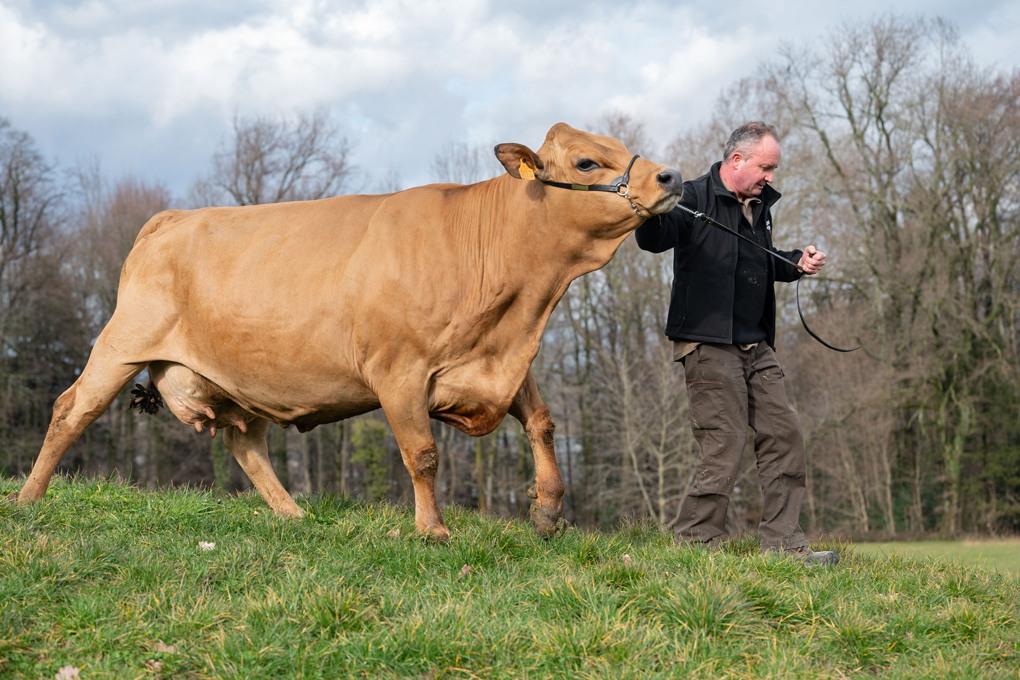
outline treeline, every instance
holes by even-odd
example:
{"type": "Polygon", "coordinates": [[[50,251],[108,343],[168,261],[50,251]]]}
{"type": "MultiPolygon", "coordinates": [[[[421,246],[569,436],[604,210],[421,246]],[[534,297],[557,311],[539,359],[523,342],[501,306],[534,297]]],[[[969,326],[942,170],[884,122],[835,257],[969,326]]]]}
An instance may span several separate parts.
{"type": "MultiPolygon", "coordinates": [[[[671,141],[649,139],[640,120],[620,113],[578,125],[619,138],[636,154],[678,167],[688,179],[702,174],[718,159],[729,130],[750,119],[768,119],[780,130],[784,154],[776,185],[785,195],[775,211],[776,244],[788,248],[814,244],[830,255],[825,273],[801,284],[802,303],[815,329],[838,344],[861,343],[864,349],[852,354],[831,353],[801,331],[790,286],[781,284],[778,353],[808,441],[809,469],[803,524],[810,532],[899,535],[1019,532],[1020,528],[1020,282],[1020,73],[978,68],[945,22],[888,17],[835,30],[820,45],[794,45],[721,94],[711,123],[684,131],[671,141]]],[[[141,224],[166,206],[250,205],[337,195],[365,182],[366,173],[350,165],[350,146],[322,110],[291,119],[236,119],[232,134],[185,199],[173,200],[163,187],[130,178],[109,184],[95,166],[66,173],[46,162],[29,136],[0,121],[0,464],[7,475],[27,473],[42,441],[53,400],[74,381],[115,304],[119,269],[141,224]]],[[[683,375],[663,334],[671,281],[671,258],[640,252],[630,238],[607,267],[575,282],[554,313],[534,368],[557,425],[557,453],[567,488],[564,512],[579,525],[606,527],[637,514],[670,523],[691,480],[696,450],[689,429],[683,375]]],[[[118,474],[142,485],[209,483],[231,492],[248,484],[220,442],[186,429],[167,412],[144,418],[127,410],[126,392],[68,453],[61,467],[93,475],[118,474]]],[[[280,478],[293,493],[342,491],[374,499],[407,500],[413,492],[384,417],[378,412],[304,433],[271,428],[270,449],[280,478]]],[[[457,503],[508,516],[525,514],[534,469],[519,423],[508,417],[495,433],[475,440],[439,422],[433,426],[441,457],[436,490],[441,504],[457,503]]],[[[500,171],[488,147],[450,143],[431,167],[436,181],[478,182],[500,171]]],[[[761,512],[755,467],[749,444],[733,496],[732,531],[754,528],[761,512]]]]}

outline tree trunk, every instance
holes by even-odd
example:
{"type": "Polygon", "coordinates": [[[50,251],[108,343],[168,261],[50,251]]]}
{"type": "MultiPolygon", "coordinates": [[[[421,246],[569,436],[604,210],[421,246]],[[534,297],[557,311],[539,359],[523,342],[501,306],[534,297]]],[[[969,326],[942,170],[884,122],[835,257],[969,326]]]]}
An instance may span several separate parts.
{"type": "Polygon", "coordinates": [[[162,423],[157,415],[154,415],[150,418],[149,425],[151,429],[152,447],[150,465],[150,481],[149,485],[151,489],[157,489],[162,469],[162,461],[166,451],[165,441],[162,423]]]}
{"type": "Polygon", "coordinates": [[[124,459],[124,479],[128,484],[132,481],[136,442],[135,441],[135,419],[133,413],[129,408],[125,408],[122,412],[124,423],[125,432],[123,441],[124,459]]]}
{"type": "Polygon", "coordinates": [[[107,467],[106,474],[107,478],[112,480],[116,474],[117,464],[117,455],[118,445],[120,438],[120,428],[119,417],[121,413],[119,407],[119,398],[113,402],[108,412],[109,422],[109,438],[107,450],[107,467]]]}
{"type": "Polygon", "coordinates": [[[882,466],[882,484],[884,495],[884,502],[886,513],[886,531],[889,537],[893,537],[897,534],[895,516],[895,508],[892,493],[892,462],[890,459],[889,445],[888,440],[882,440],[879,445],[880,462],[882,466]]]}
{"type": "MultiPolygon", "coordinates": [[[[84,472],[86,477],[91,476],[91,472],[93,460],[93,455],[91,437],[91,426],[84,431],[85,446],[84,461],[84,472]]],[[[2,440],[0,440],[0,450],[2,450],[2,440]]]]}
{"type": "Polygon", "coordinates": [[[275,472],[282,486],[290,492],[290,481],[288,466],[287,451],[286,430],[276,426],[269,437],[269,442],[273,457],[275,460],[275,472]]]}
{"type": "Polygon", "coordinates": [[[307,496],[309,492],[308,458],[307,443],[305,436],[298,432],[296,428],[292,427],[285,430],[286,450],[286,461],[291,495],[303,494],[307,496]]]}
{"type": "Polygon", "coordinates": [[[490,511],[495,512],[494,489],[494,473],[496,460],[499,446],[499,436],[498,431],[490,435],[490,440],[487,454],[486,469],[486,504],[490,511]]]}
{"type": "Polygon", "coordinates": [[[454,434],[452,426],[447,426],[447,445],[449,465],[449,503],[453,504],[457,502],[458,485],[457,467],[457,452],[454,443],[454,434]]]}
{"type": "Polygon", "coordinates": [[[484,456],[483,437],[477,437],[475,440],[475,456],[476,476],[477,500],[477,508],[480,513],[486,513],[488,509],[485,494],[484,456]]]}
{"type": "Polygon", "coordinates": [[[223,435],[221,429],[215,437],[210,440],[210,454],[212,459],[214,471],[214,487],[218,495],[222,495],[226,493],[229,485],[229,472],[228,457],[229,453],[223,443],[223,435]]]}
{"type": "Polygon", "coordinates": [[[346,484],[348,456],[348,442],[349,438],[348,434],[349,426],[346,421],[341,421],[334,424],[336,437],[335,460],[337,474],[336,489],[341,495],[347,492],[346,484]]]}
{"type": "Polygon", "coordinates": [[[321,495],[325,490],[327,485],[326,480],[323,430],[324,426],[319,426],[315,431],[316,457],[316,468],[315,493],[321,495]]]}

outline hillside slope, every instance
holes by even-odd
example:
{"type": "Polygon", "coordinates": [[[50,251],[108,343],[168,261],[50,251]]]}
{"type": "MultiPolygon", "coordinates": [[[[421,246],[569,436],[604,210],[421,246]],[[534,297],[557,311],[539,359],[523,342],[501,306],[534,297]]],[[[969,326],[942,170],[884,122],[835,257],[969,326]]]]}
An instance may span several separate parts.
{"type": "MultiPolygon", "coordinates": [[[[193,489],[149,493],[107,481],[56,478],[44,502],[29,507],[0,502],[0,678],[53,678],[65,665],[80,668],[80,678],[666,678],[1020,678],[1020,580],[947,562],[857,556],[841,545],[844,562],[827,571],[758,555],[754,540],[734,541],[717,553],[676,549],[658,527],[636,524],[610,535],[571,530],[547,543],[526,526],[451,507],[445,512],[454,538],[445,546],[415,536],[412,510],[330,497],[299,500],[309,513],[303,520],[276,520],[258,496],[222,497],[193,489]]],[[[16,491],[21,481],[0,477],[0,494],[16,491]]]]}

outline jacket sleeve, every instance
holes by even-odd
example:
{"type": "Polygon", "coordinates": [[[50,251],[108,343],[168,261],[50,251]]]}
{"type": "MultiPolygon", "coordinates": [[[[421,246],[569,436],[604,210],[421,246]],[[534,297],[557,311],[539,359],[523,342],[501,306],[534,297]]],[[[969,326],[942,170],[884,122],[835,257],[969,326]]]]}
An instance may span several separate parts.
{"type": "MultiPolygon", "coordinates": [[[[803,276],[802,272],[787,263],[778,260],[774,260],[775,264],[775,280],[782,282],[792,282],[797,280],[803,276]]],[[[772,248],[775,253],[788,259],[798,263],[804,252],[799,249],[788,251],[783,251],[776,248],[772,248]]]]}
{"type": "MultiPolygon", "coordinates": [[[[652,215],[635,232],[636,241],[641,249],[655,253],[660,253],[675,247],[688,236],[690,227],[687,214],[675,207],[672,211],[659,215],[652,215]]],[[[693,190],[688,189],[685,184],[684,199],[684,204],[688,205],[687,199],[695,201],[693,190]]],[[[696,208],[695,204],[688,207],[696,208]]]]}

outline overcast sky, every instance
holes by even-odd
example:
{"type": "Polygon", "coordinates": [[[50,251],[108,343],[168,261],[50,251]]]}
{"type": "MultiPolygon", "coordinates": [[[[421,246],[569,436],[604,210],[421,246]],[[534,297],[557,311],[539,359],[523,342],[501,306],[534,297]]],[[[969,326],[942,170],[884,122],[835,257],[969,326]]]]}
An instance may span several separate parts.
{"type": "Polygon", "coordinates": [[[429,182],[433,156],[450,140],[481,144],[516,141],[537,148],[551,125],[561,120],[582,128],[610,110],[625,111],[644,121],[651,136],[665,144],[680,130],[707,119],[720,90],[773,57],[781,42],[817,40],[839,24],[872,18],[893,7],[904,16],[941,16],[953,21],[977,62],[1010,71],[1020,64],[1020,1],[888,0],[729,2],[587,0],[583,2],[457,0],[291,1],[249,0],[96,0],[90,1],[0,0],[0,115],[31,134],[45,153],[65,167],[96,156],[112,178],[128,173],[163,183],[181,198],[194,178],[207,170],[212,153],[225,138],[234,114],[290,113],[327,105],[354,146],[354,160],[365,175],[368,190],[395,172],[404,187],[429,182]]]}

